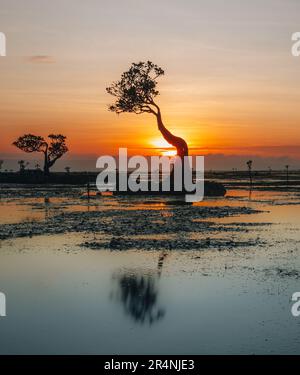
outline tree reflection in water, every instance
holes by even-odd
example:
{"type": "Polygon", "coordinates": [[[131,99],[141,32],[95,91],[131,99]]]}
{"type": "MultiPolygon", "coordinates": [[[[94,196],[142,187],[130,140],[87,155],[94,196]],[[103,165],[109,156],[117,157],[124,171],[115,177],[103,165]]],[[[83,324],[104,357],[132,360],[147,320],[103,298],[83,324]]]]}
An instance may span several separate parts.
{"type": "Polygon", "coordinates": [[[161,274],[163,262],[166,255],[162,254],[159,258],[158,267],[157,271],[153,273],[138,271],[140,270],[131,270],[126,272],[114,274],[113,278],[117,281],[117,290],[112,297],[119,301],[123,306],[126,314],[130,316],[136,323],[145,324],[147,323],[151,325],[164,317],[165,311],[162,307],[158,306],[159,280],[161,274]]]}

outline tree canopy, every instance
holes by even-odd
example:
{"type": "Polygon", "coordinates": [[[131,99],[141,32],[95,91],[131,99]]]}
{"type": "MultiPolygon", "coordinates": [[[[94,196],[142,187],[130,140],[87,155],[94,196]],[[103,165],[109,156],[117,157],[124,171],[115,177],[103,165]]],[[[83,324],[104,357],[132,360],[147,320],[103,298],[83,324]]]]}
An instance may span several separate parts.
{"type": "Polygon", "coordinates": [[[44,170],[45,174],[49,174],[49,168],[53,166],[55,162],[65,154],[68,150],[66,143],[66,136],[59,134],[52,134],[48,135],[49,141],[46,141],[43,137],[30,134],[25,134],[17,139],[13,144],[15,146],[23,151],[27,153],[40,152],[44,154],[44,170]]]}
{"type": "Polygon", "coordinates": [[[160,94],[157,88],[157,79],[164,74],[164,70],[150,61],[146,62],[132,63],[130,69],[122,74],[120,80],[114,83],[106,89],[108,93],[116,97],[115,103],[109,106],[109,110],[118,114],[125,112],[132,112],[137,114],[146,113],[154,113],[152,105],[156,106],[154,102],[155,97],[160,94]]]}
{"type": "Polygon", "coordinates": [[[109,110],[118,114],[125,112],[140,114],[146,113],[150,113],[156,116],[158,128],[165,140],[177,149],[177,155],[181,157],[188,155],[188,145],[184,139],[174,135],[165,127],[163,123],[160,109],[154,99],[160,94],[157,88],[157,79],[164,74],[164,70],[150,61],[145,62],[132,63],[130,69],[122,74],[120,80],[113,83],[111,86],[106,89],[108,93],[112,95],[116,98],[115,103],[109,106],[109,110]]]}

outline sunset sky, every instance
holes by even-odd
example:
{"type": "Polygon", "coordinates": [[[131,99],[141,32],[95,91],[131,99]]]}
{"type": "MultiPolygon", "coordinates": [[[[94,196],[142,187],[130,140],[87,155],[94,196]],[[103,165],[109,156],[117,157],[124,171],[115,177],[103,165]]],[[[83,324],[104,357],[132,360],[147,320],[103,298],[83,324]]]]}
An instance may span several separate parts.
{"type": "Polygon", "coordinates": [[[113,1],[91,0],[0,0],[0,31],[5,33],[7,38],[7,57],[0,57],[0,158],[10,158],[17,150],[10,145],[16,137],[28,132],[45,136],[50,133],[66,134],[71,152],[68,158],[95,157],[104,154],[116,154],[119,147],[128,147],[132,154],[157,154],[163,145],[153,116],[126,114],[118,116],[106,110],[112,99],[104,89],[134,62],[150,60],[162,67],[166,73],[160,80],[159,87],[161,94],[158,99],[166,126],[177,135],[184,137],[193,153],[231,156],[252,155],[270,159],[288,157],[300,166],[300,59],[291,55],[291,34],[300,30],[300,0],[253,0],[248,2],[239,0],[151,0],[117,0],[113,1]]]}

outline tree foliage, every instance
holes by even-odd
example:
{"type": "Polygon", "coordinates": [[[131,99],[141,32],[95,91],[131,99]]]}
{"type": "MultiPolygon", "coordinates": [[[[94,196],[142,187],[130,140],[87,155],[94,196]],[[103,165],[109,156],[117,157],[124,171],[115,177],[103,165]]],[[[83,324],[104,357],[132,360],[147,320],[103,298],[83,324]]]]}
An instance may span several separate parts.
{"type": "Polygon", "coordinates": [[[133,63],[128,71],[123,73],[120,80],[114,83],[106,89],[108,93],[116,97],[115,103],[109,106],[109,110],[117,113],[118,114],[125,112],[132,112],[137,114],[146,113],[154,113],[152,105],[156,106],[154,102],[155,97],[159,95],[159,91],[157,89],[157,79],[164,74],[164,70],[150,61],[145,62],[133,63]]]}
{"type": "Polygon", "coordinates": [[[30,134],[24,134],[26,135],[19,137],[14,143],[13,141],[13,145],[25,152],[29,153],[36,152],[43,152],[46,148],[47,144],[44,139],[43,137],[30,134]]]}
{"type": "Polygon", "coordinates": [[[30,134],[25,134],[17,139],[13,144],[15,146],[23,151],[27,153],[40,152],[44,154],[44,171],[47,175],[49,172],[49,168],[53,166],[55,162],[65,154],[68,150],[66,143],[66,136],[59,134],[50,134],[48,137],[49,140],[47,142],[43,137],[30,134]]]}
{"type": "Polygon", "coordinates": [[[160,108],[155,101],[157,96],[159,95],[159,91],[157,90],[158,78],[164,74],[164,70],[150,61],[145,62],[133,63],[128,71],[123,73],[120,80],[115,82],[109,87],[106,89],[109,94],[113,95],[116,99],[114,103],[109,106],[109,110],[118,114],[125,112],[133,113],[137,114],[150,113],[156,116],[158,128],[165,140],[177,149],[177,155],[181,157],[188,155],[188,146],[185,140],[172,134],[163,124],[160,108]]]}
{"type": "Polygon", "coordinates": [[[54,162],[61,157],[67,152],[68,152],[68,148],[66,145],[65,140],[66,142],[66,137],[60,134],[56,135],[55,134],[51,134],[47,137],[50,139],[50,143],[48,146],[48,152],[49,162],[54,162]]]}

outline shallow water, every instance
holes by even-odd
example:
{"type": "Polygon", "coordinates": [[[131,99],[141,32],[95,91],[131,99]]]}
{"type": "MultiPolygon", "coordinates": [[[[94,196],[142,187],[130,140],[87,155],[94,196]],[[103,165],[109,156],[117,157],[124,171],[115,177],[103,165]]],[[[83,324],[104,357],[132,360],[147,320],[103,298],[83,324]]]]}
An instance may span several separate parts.
{"type": "MultiPolygon", "coordinates": [[[[236,246],[221,250],[214,246],[197,250],[182,249],[174,250],[159,249],[155,250],[131,249],[125,251],[101,249],[92,250],[79,246],[84,242],[102,238],[102,234],[83,232],[46,235],[8,239],[0,241],[0,290],[7,295],[7,317],[0,319],[0,354],[23,354],[215,354],[235,353],[240,354],[261,354],[265,353],[300,354],[300,319],[291,315],[291,295],[300,289],[300,235],[299,196],[295,193],[253,191],[250,197],[246,190],[229,191],[227,198],[211,199],[196,204],[205,207],[247,207],[263,211],[255,214],[204,219],[217,225],[220,229],[212,233],[194,231],[188,234],[189,238],[203,238],[254,241],[256,246],[236,246]]],[[[42,198],[6,198],[0,200],[0,224],[17,223],[24,221],[42,221],[61,212],[88,212],[108,210],[126,211],[134,209],[161,210],[164,215],[172,215],[172,207],[165,198],[142,199],[106,197],[89,203],[76,198],[58,197],[46,201],[42,198]]],[[[182,236],[187,234],[168,233],[160,234],[160,238],[182,236]]]]}

